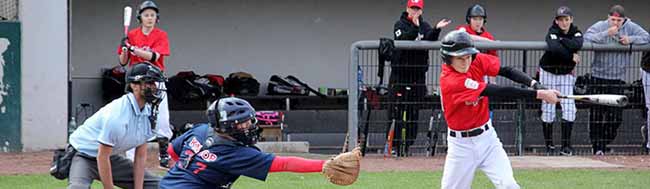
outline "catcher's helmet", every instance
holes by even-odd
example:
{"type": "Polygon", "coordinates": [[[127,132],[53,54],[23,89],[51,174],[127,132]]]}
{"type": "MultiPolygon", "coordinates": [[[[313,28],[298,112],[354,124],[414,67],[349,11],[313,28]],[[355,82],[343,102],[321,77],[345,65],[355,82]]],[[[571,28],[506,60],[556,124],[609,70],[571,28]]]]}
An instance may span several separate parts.
{"type": "Polygon", "coordinates": [[[143,11],[147,9],[151,9],[155,11],[156,13],[156,19],[158,20],[160,15],[159,14],[159,10],[157,5],[152,1],[151,1],[147,0],[149,1],[144,1],[144,2],[140,4],[138,11],[137,17],[138,21],[141,21],[141,15],[143,11]]]}
{"type": "Polygon", "coordinates": [[[206,113],[210,124],[217,132],[227,134],[246,145],[250,145],[255,144],[259,134],[258,129],[256,125],[255,110],[246,100],[234,97],[225,97],[217,100],[210,105],[206,113]],[[249,121],[247,120],[252,120],[252,125],[246,130],[238,130],[236,127],[237,124],[249,121]]]}
{"type": "Polygon", "coordinates": [[[466,15],[466,22],[469,23],[470,23],[471,16],[472,17],[483,17],[484,19],[484,23],[485,23],[487,19],[487,15],[486,11],[484,7],[478,4],[476,4],[468,8],[466,15]]]}
{"type": "Polygon", "coordinates": [[[126,92],[133,92],[129,84],[132,83],[156,83],[157,87],[157,91],[153,91],[149,88],[145,88],[145,100],[150,103],[158,103],[163,97],[165,89],[163,86],[157,83],[161,82],[165,82],[166,80],[161,70],[155,66],[147,62],[142,62],[132,66],[126,73],[126,92]]]}
{"type": "Polygon", "coordinates": [[[479,51],[475,48],[472,40],[469,34],[465,30],[459,29],[461,30],[455,30],[450,32],[442,39],[440,53],[441,51],[441,56],[444,62],[449,64],[451,63],[450,58],[454,56],[458,56],[471,55],[477,54],[479,51]]]}

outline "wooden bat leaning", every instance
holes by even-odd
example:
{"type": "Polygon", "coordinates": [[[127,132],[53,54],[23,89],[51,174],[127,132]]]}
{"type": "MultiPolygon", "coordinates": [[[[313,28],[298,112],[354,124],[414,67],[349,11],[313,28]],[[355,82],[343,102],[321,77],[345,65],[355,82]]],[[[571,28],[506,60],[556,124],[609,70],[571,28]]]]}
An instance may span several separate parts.
{"type": "Polygon", "coordinates": [[[622,107],[626,106],[628,104],[628,100],[627,96],[622,95],[600,94],[594,94],[592,95],[576,95],[558,96],[559,98],[572,99],[585,102],[590,103],[609,106],[622,107]]]}

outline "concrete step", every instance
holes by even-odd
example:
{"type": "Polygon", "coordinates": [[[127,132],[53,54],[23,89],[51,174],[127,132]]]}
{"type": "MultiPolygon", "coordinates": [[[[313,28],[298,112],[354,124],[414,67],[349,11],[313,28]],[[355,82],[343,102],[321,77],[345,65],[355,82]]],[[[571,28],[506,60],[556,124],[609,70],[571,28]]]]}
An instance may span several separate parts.
{"type": "Polygon", "coordinates": [[[259,142],[255,145],[259,148],[264,152],[273,153],[309,153],[309,142],[303,141],[292,141],[290,142],[259,142]]]}

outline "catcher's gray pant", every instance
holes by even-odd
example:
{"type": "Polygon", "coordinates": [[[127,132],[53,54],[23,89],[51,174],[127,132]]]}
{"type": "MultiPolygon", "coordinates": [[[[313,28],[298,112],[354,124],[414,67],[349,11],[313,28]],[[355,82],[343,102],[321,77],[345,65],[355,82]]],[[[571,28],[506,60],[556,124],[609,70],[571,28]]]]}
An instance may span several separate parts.
{"type": "MultiPolygon", "coordinates": [[[[556,75],[539,68],[540,72],[540,82],[546,86],[550,89],[554,89],[559,91],[563,95],[573,95],[573,90],[576,82],[576,78],[573,74],[556,75]]],[[[577,110],[575,104],[575,100],[571,99],[561,99],[560,101],[562,112],[562,119],[572,122],[575,120],[577,110]]],[[[551,104],[543,102],[541,107],[542,111],[542,121],[548,123],[552,123],[555,118],[556,104],[551,104]]]]}
{"type": "MultiPolygon", "coordinates": [[[[650,73],[647,72],[642,69],[640,69],[642,80],[644,91],[645,101],[645,105],[647,109],[648,113],[646,118],[647,120],[646,124],[647,132],[648,132],[646,136],[650,136],[650,127],[647,125],[650,125],[650,73]]],[[[650,141],[649,139],[646,145],[647,148],[650,148],[650,141]]]]}
{"type": "MultiPolygon", "coordinates": [[[[70,174],[68,180],[68,189],[89,189],[94,179],[95,180],[99,180],[99,173],[96,159],[84,156],[78,153],[73,157],[70,169],[70,174]]],[[[110,157],[113,180],[114,185],[123,188],[134,188],[133,167],[133,163],[129,160],[121,156],[115,155],[110,157]]],[[[144,188],[153,189],[157,189],[159,186],[160,177],[156,176],[148,171],[145,170],[144,177],[144,188]]]]}
{"type": "Polygon", "coordinates": [[[489,129],[481,134],[473,137],[460,137],[460,133],[454,137],[450,136],[448,131],[448,137],[447,135],[448,149],[445,161],[443,174],[441,183],[442,189],[467,189],[471,188],[472,181],[477,168],[482,170],[491,181],[497,189],[519,189],[520,187],[515,180],[510,162],[504,149],[490,120],[488,121],[489,129]]]}

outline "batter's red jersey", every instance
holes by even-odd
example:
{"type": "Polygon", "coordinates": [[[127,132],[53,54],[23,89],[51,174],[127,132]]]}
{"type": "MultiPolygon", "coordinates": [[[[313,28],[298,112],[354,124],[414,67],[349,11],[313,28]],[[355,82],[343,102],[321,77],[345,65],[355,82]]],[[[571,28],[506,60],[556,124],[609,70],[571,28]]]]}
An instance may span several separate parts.
{"type": "MultiPolygon", "coordinates": [[[[132,30],[128,32],[129,43],[134,46],[138,48],[143,48],[144,50],[151,51],[159,53],[162,56],[156,60],[158,61],[152,63],[159,68],[164,71],[165,70],[164,61],[164,57],[170,55],[169,40],[166,32],[160,29],[155,28],[146,36],[142,31],[141,27],[132,30]]],[[[129,65],[141,62],[148,62],[150,61],[137,56],[133,53],[129,53],[130,59],[129,65]]],[[[117,51],[118,55],[123,52],[120,46],[117,51]]]]}
{"type": "MultiPolygon", "coordinates": [[[[461,29],[459,28],[464,28],[470,35],[474,35],[483,37],[491,40],[495,40],[495,38],[493,36],[493,35],[483,28],[483,32],[479,35],[476,31],[473,30],[469,24],[465,24],[457,27],[456,30],[461,29]]],[[[495,56],[499,56],[498,55],[496,50],[489,50],[485,53],[495,56]]]]}
{"type": "Polygon", "coordinates": [[[460,131],[476,128],[481,126],[486,123],[489,119],[488,98],[480,95],[487,85],[484,80],[484,76],[496,76],[500,69],[500,62],[498,57],[482,53],[478,53],[475,60],[473,60],[467,73],[462,73],[458,72],[451,66],[446,64],[442,65],[442,72],[440,78],[442,101],[444,114],[449,128],[453,130],[460,131]]]}

